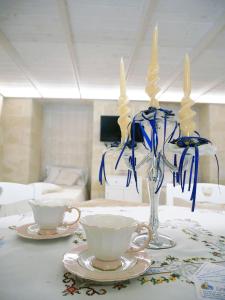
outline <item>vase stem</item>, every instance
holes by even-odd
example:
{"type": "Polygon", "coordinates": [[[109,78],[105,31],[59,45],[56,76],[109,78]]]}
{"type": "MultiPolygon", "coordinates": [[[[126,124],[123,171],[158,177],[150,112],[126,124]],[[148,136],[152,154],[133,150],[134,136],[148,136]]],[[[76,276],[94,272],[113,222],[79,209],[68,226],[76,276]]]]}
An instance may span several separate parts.
{"type": "MultiPolygon", "coordinates": [[[[158,157],[153,156],[152,160],[151,161],[147,179],[148,181],[148,192],[150,208],[150,215],[149,224],[152,230],[152,239],[149,244],[148,248],[151,249],[156,249],[154,250],[170,248],[175,246],[175,242],[169,237],[162,235],[158,233],[159,223],[158,213],[159,199],[161,188],[156,192],[158,184],[160,180],[160,177],[163,171],[161,168],[164,166],[160,166],[160,161],[158,161],[158,157]]],[[[139,245],[143,243],[143,242],[146,238],[146,234],[141,234],[135,239],[135,243],[139,245]]]]}
{"type": "Polygon", "coordinates": [[[148,188],[148,192],[150,208],[150,218],[149,223],[152,229],[153,233],[153,239],[157,239],[158,235],[159,220],[158,219],[158,207],[159,201],[160,189],[157,194],[155,193],[158,179],[157,168],[157,164],[156,166],[157,161],[154,155],[152,162],[152,165],[149,171],[148,176],[148,182],[147,186],[148,188]]]}

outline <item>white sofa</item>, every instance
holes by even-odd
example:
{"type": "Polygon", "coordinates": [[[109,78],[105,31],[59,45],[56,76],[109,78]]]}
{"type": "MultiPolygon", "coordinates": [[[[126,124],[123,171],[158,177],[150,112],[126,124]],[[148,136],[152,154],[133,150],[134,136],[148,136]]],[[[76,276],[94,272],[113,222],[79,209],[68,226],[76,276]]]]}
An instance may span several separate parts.
{"type": "Polygon", "coordinates": [[[58,199],[62,199],[66,201],[70,206],[76,205],[77,202],[84,201],[87,199],[86,190],[86,186],[82,185],[75,185],[70,187],[66,186],[61,186],[50,183],[43,182],[39,182],[30,184],[24,184],[4,182],[0,182],[0,217],[16,214],[20,214],[32,210],[27,200],[34,199],[40,199],[44,200],[49,199],[53,201],[58,199]]]}
{"type": "Polygon", "coordinates": [[[14,214],[25,212],[30,210],[30,207],[28,203],[28,200],[33,198],[34,194],[34,190],[32,186],[33,185],[20,184],[18,183],[0,182],[0,215],[1,217],[14,214]]]}

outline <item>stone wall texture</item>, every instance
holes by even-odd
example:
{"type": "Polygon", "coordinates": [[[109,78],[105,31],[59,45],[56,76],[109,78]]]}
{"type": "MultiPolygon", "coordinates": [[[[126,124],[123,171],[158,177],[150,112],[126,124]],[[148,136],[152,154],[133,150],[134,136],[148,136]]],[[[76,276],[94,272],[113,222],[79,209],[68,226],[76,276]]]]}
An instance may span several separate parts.
{"type": "Polygon", "coordinates": [[[40,141],[41,123],[42,125],[41,116],[41,104],[34,100],[30,99],[14,99],[5,99],[3,103],[1,123],[2,139],[1,166],[2,166],[1,179],[3,181],[23,183],[27,183],[40,180],[40,164],[41,163],[40,150],[41,145],[40,141]]]}

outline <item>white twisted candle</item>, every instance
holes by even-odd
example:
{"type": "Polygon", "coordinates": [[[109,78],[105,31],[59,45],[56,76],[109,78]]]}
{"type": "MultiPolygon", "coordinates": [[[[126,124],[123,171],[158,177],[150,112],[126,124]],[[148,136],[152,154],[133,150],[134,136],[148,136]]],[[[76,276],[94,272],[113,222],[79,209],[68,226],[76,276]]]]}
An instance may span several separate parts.
{"type": "Polygon", "coordinates": [[[184,84],[183,88],[184,92],[184,96],[181,102],[181,108],[179,112],[179,116],[181,131],[184,137],[185,136],[191,136],[194,132],[196,128],[196,125],[193,119],[196,113],[191,108],[194,104],[195,103],[190,97],[191,91],[190,62],[189,57],[186,53],[185,57],[184,66],[184,84]]]}
{"type": "Polygon", "coordinates": [[[121,57],[120,68],[120,90],[119,105],[118,110],[119,114],[118,123],[120,127],[121,133],[121,143],[124,143],[126,140],[129,133],[129,128],[128,128],[131,121],[131,119],[129,115],[130,114],[130,110],[128,106],[129,101],[126,95],[126,79],[124,65],[123,59],[121,57]]]}
{"type": "Polygon", "coordinates": [[[159,73],[158,54],[158,27],[156,26],[153,33],[152,42],[151,58],[148,70],[147,77],[147,81],[145,90],[146,92],[150,98],[150,106],[157,108],[157,109],[160,108],[159,103],[159,102],[156,98],[156,96],[160,90],[158,86],[159,77],[159,73]]]}

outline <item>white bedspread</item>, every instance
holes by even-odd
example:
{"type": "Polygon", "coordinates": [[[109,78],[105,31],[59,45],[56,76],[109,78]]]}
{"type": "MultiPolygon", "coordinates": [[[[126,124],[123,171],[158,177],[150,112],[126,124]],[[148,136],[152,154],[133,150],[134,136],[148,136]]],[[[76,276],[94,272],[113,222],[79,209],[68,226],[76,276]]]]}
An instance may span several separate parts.
{"type": "MultiPolygon", "coordinates": [[[[2,188],[3,192],[0,196],[0,217],[16,214],[20,214],[31,210],[30,206],[27,201],[35,198],[35,194],[39,199],[62,199],[66,200],[69,205],[74,205],[78,202],[87,200],[87,189],[85,185],[80,186],[78,185],[69,187],[67,186],[59,186],[62,188],[57,191],[42,193],[41,188],[41,183],[39,186],[35,183],[34,185],[32,184],[24,185],[26,184],[8,183],[1,183],[2,188]],[[34,188],[35,184],[35,190],[34,188]]],[[[42,182],[43,186],[46,184],[42,182]]]]}
{"type": "Polygon", "coordinates": [[[62,190],[58,191],[60,192],[55,192],[44,194],[41,197],[41,199],[64,199],[68,200],[70,204],[74,204],[78,202],[87,200],[87,194],[86,187],[84,186],[76,186],[68,187],[62,186],[62,190]]]}

